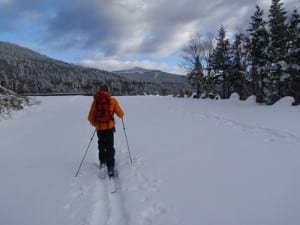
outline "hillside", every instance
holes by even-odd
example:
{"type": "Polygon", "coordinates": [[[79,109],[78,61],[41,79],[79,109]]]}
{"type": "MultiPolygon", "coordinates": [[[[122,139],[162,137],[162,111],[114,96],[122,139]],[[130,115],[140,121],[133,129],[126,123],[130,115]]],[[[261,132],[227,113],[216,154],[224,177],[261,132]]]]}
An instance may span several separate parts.
{"type": "Polygon", "coordinates": [[[177,94],[185,88],[185,84],[159,84],[151,82],[144,82],[134,81],[110,72],[67,63],[53,59],[24,47],[5,42],[0,42],[0,84],[5,87],[21,94],[90,94],[96,91],[101,84],[108,84],[111,90],[114,95],[132,95],[148,93],[149,94],[158,93],[162,95],[171,94],[177,94]]]}
{"type": "Polygon", "coordinates": [[[133,68],[126,70],[113,71],[117,74],[126,78],[134,80],[147,82],[166,83],[175,83],[188,85],[187,77],[185,76],[174,74],[168,73],[158,70],[150,70],[138,67],[133,68]]]}

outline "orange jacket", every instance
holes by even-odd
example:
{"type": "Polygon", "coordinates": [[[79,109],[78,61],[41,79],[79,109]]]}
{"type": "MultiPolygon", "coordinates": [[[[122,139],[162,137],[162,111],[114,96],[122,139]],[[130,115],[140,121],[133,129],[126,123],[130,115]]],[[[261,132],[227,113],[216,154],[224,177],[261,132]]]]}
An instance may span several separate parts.
{"type": "MultiPolygon", "coordinates": [[[[115,125],[115,124],[114,120],[111,120],[107,123],[98,123],[96,124],[95,120],[96,104],[95,99],[92,104],[88,115],[88,119],[91,124],[96,127],[97,130],[103,130],[112,129],[115,125]]],[[[111,100],[110,109],[113,114],[115,113],[118,117],[122,118],[124,115],[124,113],[118,102],[115,98],[111,96],[111,100]]]]}

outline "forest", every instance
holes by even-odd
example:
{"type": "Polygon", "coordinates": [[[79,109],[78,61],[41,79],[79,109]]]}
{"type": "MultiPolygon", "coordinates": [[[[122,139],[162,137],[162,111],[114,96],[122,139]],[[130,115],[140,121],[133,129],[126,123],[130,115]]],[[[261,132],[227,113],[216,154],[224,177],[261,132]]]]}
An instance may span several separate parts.
{"type": "Polygon", "coordinates": [[[112,95],[141,95],[148,94],[171,95],[182,95],[183,91],[189,88],[189,84],[177,82],[145,82],[128,79],[117,74],[103,70],[95,69],[73,64],[67,63],[53,59],[26,48],[10,43],[0,41],[0,85],[21,95],[66,95],[75,94],[90,95],[97,91],[102,84],[109,85],[112,95]]]}
{"type": "Polygon", "coordinates": [[[199,32],[192,36],[187,44],[182,49],[182,65],[189,71],[187,75],[190,83],[196,93],[196,97],[219,97],[223,99],[229,98],[231,94],[235,92],[239,94],[241,100],[245,100],[249,96],[255,95],[257,103],[264,103],[270,105],[285,96],[292,96],[295,100],[294,105],[300,104],[300,24],[299,12],[296,8],[291,12],[287,11],[279,0],[272,0],[268,15],[256,4],[255,12],[251,17],[251,21],[247,28],[246,32],[236,33],[233,39],[226,38],[226,29],[222,24],[215,39],[212,34],[201,35],[199,32]]]}

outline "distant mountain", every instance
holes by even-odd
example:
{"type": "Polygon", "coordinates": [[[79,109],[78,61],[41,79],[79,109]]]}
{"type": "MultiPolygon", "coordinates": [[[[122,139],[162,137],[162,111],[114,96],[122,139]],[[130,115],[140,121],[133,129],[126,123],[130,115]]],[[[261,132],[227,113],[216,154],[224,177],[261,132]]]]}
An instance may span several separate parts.
{"type": "Polygon", "coordinates": [[[101,84],[105,83],[110,84],[116,82],[125,82],[127,79],[112,74],[108,72],[84,67],[67,63],[52,59],[46,56],[23,47],[13,44],[5,42],[0,42],[0,83],[1,85],[18,93],[27,94],[38,94],[61,93],[91,93],[97,89],[101,84]]]}
{"type": "Polygon", "coordinates": [[[127,70],[123,70],[115,71],[113,72],[120,73],[122,74],[123,73],[127,74],[125,73],[137,73],[142,74],[146,72],[150,71],[150,70],[139,67],[134,67],[132,68],[127,70]]]}
{"type": "Polygon", "coordinates": [[[139,67],[135,67],[127,70],[123,70],[115,71],[113,72],[115,73],[126,78],[138,81],[148,82],[165,83],[174,83],[179,84],[188,85],[187,77],[185,76],[174,74],[169,73],[158,70],[150,70],[139,67]]]}
{"type": "MultiPolygon", "coordinates": [[[[151,79],[141,81],[133,80],[129,77],[120,76],[119,74],[97,69],[89,68],[77,65],[71,64],[56,60],[26,48],[10,43],[0,41],[0,85],[1,85],[17,93],[30,95],[34,94],[38,95],[43,94],[93,94],[103,84],[107,84],[110,88],[113,95],[124,95],[151,94],[158,93],[162,95],[177,94],[181,92],[186,88],[184,84],[172,83],[165,83],[161,84],[156,82],[151,82],[151,79]]],[[[152,74],[144,71],[147,74],[152,74]]]]}

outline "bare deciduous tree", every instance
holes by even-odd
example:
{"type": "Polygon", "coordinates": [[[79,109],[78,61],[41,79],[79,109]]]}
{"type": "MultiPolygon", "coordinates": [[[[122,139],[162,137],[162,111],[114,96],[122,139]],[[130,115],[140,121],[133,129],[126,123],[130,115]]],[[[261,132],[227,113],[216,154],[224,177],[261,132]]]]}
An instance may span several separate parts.
{"type": "Polygon", "coordinates": [[[191,72],[195,67],[196,59],[200,59],[203,68],[207,71],[209,70],[209,59],[213,51],[214,47],[214,35],[211,33],[207,33],[206,35],[202,35],[199,33],[195,33],[195,34],[191,36],[188,42],[181,50],[181,56],[183,60],[180,66],[184,68],[187,72],[191,72]]]}
{"type": "Polygon", "coordinates": [[[208,89],[210,89],[209,85],[204,77],[209,78],[210,76],[210,70],[209,59],[213,52],[214,46],[214,35],[210,33],[203,36],[199,33],[195,33],[189,40],[187,44],[181,49],[181,56],[183,60],[180,66],[186,70],[189,77],[192,75],[195,77],[201,77],[201,79],[188,79],[195,84],[191,83],[192,86],[197,87],[197,96],[202,92],[208,93],[208,89]],[[195,73],[200,73],[196,76],[195,73]],[[200,66],[196,65],[200,63],[200,66]],[[201,68],[201,71],[198,69],[201,68]],[[198,88],[201,87],[201,90],[198,88]]]}

